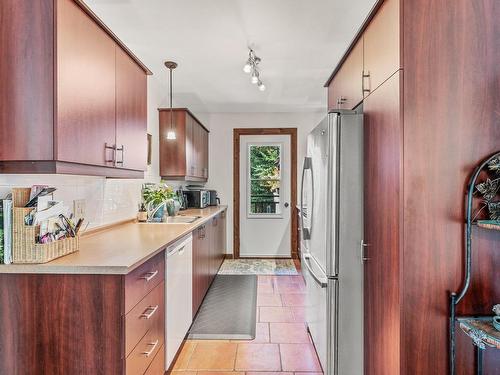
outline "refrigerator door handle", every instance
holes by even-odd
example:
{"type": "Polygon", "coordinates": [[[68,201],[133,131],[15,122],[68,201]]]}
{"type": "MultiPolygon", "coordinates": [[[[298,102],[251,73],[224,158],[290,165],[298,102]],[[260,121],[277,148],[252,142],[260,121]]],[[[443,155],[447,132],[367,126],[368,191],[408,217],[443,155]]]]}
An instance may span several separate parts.
{"type": "Polygon", "coordinates": [[[320,285],[321,288],[327,288],[328,284],[328,279],[322,279],[317,276],[314,272],[310,263],[311,255],[309,254],[304,254],[303,256],[305,265],[307,270],[316,283],[320,285]]]}
{"type": "Polygon", "coordinates": [[[301,194],[300,209],[300,213],[301,223],[300,223],[302,230],[303,239],[308,240],[311,238],[312,226],[313,211],[314,201],[314,187],[311,192],[312,196],[312,201],[311,206],[312,207],[308,208],[311,211],[306,214],[311,218],[310,223],[310,228],[304,228],[304,206],[303,202],[304,194],[304,187],[305,171],[310,168],[311,172],[312,186],[313,184],[312,165],[312,161],[311,157],[305,157],[303,165],[301,181],[301,194]]]}
{"type": "Polygon", "coordinates": [[[363,263],[370,260],[370,258],[366,256],[365,252],[365,248],[369,247],[370,245],[364,242],[364,240],[361,240],[360,247],[360,254],[361,262],[363,263]]]}

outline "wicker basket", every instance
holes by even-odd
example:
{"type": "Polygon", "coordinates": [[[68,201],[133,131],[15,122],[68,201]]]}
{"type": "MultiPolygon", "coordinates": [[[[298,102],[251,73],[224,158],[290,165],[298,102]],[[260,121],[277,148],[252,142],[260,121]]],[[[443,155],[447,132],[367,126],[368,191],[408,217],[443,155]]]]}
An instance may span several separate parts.
{"type": "Polygon", "coordinates": [[[36,243],[35,241],[40,229],[39,225],[33,226],[26,226],[23,219],[35,208],[28,208],[24,207],[29,200],[30,192],[30,188],[16,188],[12,189],[13,207],[13,263],[45,263],[68,254],[78,251],[79,247],[79,237],[67,238],[45,244],[36,243]]]}

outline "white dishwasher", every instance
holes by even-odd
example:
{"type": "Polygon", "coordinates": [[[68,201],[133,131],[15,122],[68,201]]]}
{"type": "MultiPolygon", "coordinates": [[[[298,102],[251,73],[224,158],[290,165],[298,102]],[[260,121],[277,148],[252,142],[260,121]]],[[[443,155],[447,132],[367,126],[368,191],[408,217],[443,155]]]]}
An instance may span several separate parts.
{"type": "Polygon", "coordinates": [[[168,247],[166,253],[166,288],[165,286],[166,302],[166,326],[166,371],[169,368],[192,323],[192,234],[189,234],[168,247]]]}

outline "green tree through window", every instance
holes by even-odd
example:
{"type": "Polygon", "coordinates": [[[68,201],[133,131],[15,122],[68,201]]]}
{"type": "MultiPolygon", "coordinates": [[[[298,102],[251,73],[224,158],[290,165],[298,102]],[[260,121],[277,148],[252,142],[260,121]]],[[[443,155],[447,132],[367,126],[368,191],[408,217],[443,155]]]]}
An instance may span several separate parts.
{"type": "Polygon", "coordinates": [[[250,156],[250,214],[274,214],[279,213],[279,203],[281,179],[281,163],[280,159],[281,147],[278,145],[251,145],[249,150],[250,156]]]}

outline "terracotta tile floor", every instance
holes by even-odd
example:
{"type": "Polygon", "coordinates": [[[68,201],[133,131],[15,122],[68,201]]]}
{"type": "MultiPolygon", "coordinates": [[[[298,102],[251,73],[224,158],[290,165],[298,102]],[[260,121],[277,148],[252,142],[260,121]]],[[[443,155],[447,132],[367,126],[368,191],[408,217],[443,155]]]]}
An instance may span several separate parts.
{"type": "Polygon", "coordinates": [[[302,276],[258,276],[257,323],[255,340],[190,340],[186,341],[173,367],[172,375],[322,375],[320,364],[304,323],[304,300],[305,286],[302,276]]]}

